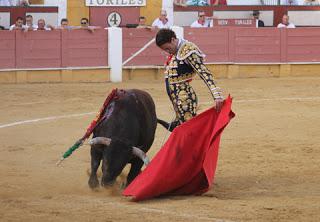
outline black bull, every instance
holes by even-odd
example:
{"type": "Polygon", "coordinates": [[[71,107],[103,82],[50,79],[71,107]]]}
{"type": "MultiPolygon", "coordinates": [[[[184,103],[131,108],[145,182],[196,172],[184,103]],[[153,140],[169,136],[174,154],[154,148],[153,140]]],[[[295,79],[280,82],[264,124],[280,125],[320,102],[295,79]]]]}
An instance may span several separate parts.
{"type": "Polygon", "coordinates": [[[140,158],[134,151],[138,151],[146,153],[150,148],[154,140],[155,132],[157,124],[157,118],[155,109],[155,105],[151,96],[146,92],[135,89],[124,91],[120,90],[121,94],[108,105],[104,114],[105,118],[93,131],[93,138],[91,148],[91,174],[88,183],[92,189],[100,185],[96,174],[100,164],[102,161],[102,173],[101,186],[112,185],[120,174],[127,163],[131,163],[131,167],[127,179],[127,185],[131,183],[134,178],[139,174],[144,163],[140,154],[140,158]]]}

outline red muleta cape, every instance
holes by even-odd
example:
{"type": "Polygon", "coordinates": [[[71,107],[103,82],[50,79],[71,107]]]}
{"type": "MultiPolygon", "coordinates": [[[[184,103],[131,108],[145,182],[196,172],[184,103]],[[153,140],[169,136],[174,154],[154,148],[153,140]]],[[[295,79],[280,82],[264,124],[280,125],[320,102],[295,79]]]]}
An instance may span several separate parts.
{"type": "Polygon", "coordinates": [[[223,130],[235,115],[231,110],[232,99],[229,96],[225,101],[221,110],[218,114],[215,109],[211,108],[183,124],[174,129],[167,141],[143,172],[142,171],[123,192],[123,196],[131,196],[136,201],[144,200],[162,195],[177,195],[200,194],[207,192],[213,183],[217,162],[220,139],[223,130]]]}

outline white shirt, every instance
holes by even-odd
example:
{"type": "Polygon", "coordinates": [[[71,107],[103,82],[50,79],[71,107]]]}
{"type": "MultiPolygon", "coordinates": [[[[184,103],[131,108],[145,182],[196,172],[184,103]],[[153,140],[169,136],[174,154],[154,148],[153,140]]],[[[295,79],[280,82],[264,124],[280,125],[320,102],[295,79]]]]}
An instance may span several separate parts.
{"type": "MultiPolygon", "coordinates": [[[[16,26],[15,24],[13,25],[11,25],[9,29],[10,30],[12,31],[12,29],[13,31],[16,26]]],[[[22,29],[26,29],[27,27],[28,26],[22,25],[22,29]]]]}
{"type": "Polygon", "coordinates": [[[287,25],[281,23],[279,24],[278,24],[277,28],[296,28],[294,24],[292,23],[290,23],[287,25]]]}
{"type": "MultiPolygon", "coordinates": [[[[32,24],[32,28],[33,30],[37,30],[38,28],[38,26],[34,24],[32,24]]],[[[28,25],[24,25],[28,28],[30,27],[28,25]]]]}
{"type": "Polygon", "coordinates": [[[202,26],[202,24],[197,21],[199,20],[197,20],[193,22],[190,27],[195,28],[203,28],[212,27],[212,26],[211,22],[207,21],[206,20],[202,26]]]}
{"type": "Polygon", "coordinates": [[[156,27],[160,29],[165,28],[170,28],[171,26],[169,21],[166,22],[168,23],[163,24],[163,23],[158,17],[157,20],[156,18],[152,24],[153,27],[156,27]]]}

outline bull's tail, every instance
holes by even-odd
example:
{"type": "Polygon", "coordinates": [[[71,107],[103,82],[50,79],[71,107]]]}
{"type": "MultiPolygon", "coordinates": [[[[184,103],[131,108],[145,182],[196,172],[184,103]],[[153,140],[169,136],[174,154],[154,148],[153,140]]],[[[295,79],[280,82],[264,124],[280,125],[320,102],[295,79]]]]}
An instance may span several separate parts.
{"type": "Polygon", "coordinates": [[[178,121],[174,121],[170,123],[167,122],[163,120],[159,119],[157,119],[157,122],[169,131],[172,132],[174,128],[178,126],[179,124],[179,122],[178,121]]]}

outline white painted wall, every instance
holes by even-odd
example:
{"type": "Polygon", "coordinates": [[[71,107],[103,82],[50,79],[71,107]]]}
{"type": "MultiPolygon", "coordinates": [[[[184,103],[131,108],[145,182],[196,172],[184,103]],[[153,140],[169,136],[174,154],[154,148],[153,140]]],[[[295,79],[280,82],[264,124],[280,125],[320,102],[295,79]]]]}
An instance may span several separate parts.
{"type": "Polygon", "coordinates": [[[60,1],[61,0],[44,0],[44,5],[49,6],[58,6],[60,1]]]}
{"type": "Polygon", "coordinates": [[[0,26],[4,26],[7,30],[10,26],[10,13],[8,12],[0,12],[0,26]]]}
{"type": "Polygon", "coordinates": [[[47,25],[49,24],[55,26],[56,26],[59,24],[57,23],[58,19],[58,14],[56,13],[26,13],[26,15],[30,15],[29,14],[33,16],[33,23],[36,24],[37,24],[38,19],[43,19],[45,20],[47,25]]]}
{"type": "Polygon", "coordinates": [[[289,11],[288,14],[290,18],[290,22],[291,22],[297,26],[320,26],[320,11],[289,11]]]}
{"type": "Polygon", "coordinates": [[[59,7],[58,12],[57,21],[54,22],[54,24],[60,24],[61,19],[63,18],[67,18],[67,0],[44,0],[44,4],[38,6],[50,6],[59,7]]]}
{"type": "MultiPolygon", "coordinates": [[[[174,0],[162,0],[162,9],[166,10],[167,14],[167,18],[169,19],[170,24],[174,24],[175,23],[174,18],[174,13],[173,6],[174,8],[173,1],[174,0]]],[[[150,1],[152,0],[148,0],[150,1]]]]}
{"type": "Polygon", "coordinates": [[[174,18],[175,16],[174,25],[177,26],[190,26],[194,21],[198,19],[198,12],[192,11],[188,11],[190,12],[174,12],[174,18]]]}

